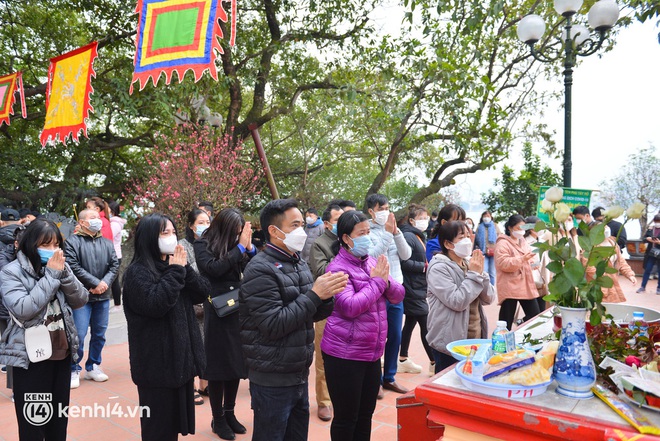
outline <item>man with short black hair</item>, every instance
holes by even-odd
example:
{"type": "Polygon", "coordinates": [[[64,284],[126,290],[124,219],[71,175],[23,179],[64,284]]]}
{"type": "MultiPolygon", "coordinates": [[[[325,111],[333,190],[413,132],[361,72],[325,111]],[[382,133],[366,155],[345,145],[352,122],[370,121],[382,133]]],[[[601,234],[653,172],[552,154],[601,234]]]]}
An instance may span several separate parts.
{"type": "MultiPolygon", "coordinates": [[[[316,239],[311,248],[309,262],[310,268],[315,279],[325,274],[328,265],[334,257],[332,246],[338,240],[336,235],[338,219],[344,211],[337,205],[329,205],[323,213],[322,218],[325,229],[324,233],[316,239]]],[[[326,319],[315,322],[315,365],[316,379],[315,384],[316,388],[317,412],[317,416],[323,421],[330,421],[332,418],[332,410],[330,397],[325,376],[324,364],[320,346],[327,320],[326,319]]]]}
{"type": "MultiPolygon", "coordinates": [[[[590,229],[594,221],[592,217],[587,206],[578,206],[574,208],[572,213],[574,218],[579,222],[577,223],[584,222],[590,229]]],[[[579,227],[576,230],[578,236],[584,235],[579,227]]]]}
{"type": "MultiPolygon", "coordinates": [[[[371,216],[369,237],[372,241],[372,245],[369,250],[369,255],[377,259],[380,255],[384,255],[388,258],[390,269],[390,276],[399,283],[403,284],[403,275],[400,262],[411,258],[412,251],[403,234],[398,228],[394,214],[389,211],[390,206],[387,197],[381,194],[370,194],[366,201],[369,215],[371,216]]],[[[401,342],[403,314],[403,303],[393,304],[387,302],[388,331],[384,355],[383,376],[382,388],[403,394],[409,391],[398,383],[394,380],[397,372],[399,350],[401,342]]]]}
{"type": "MultiPolygon", "coordinates": [[[[613,219],[606,224],[610,229],[611,234],[614,238],[618,236],[617,243],[622,250],[626,249],[627,240],[627,236],[625,228],[622,223],[618,222],[613,219]],[[621,231],[619,235],[619,230],[621,231]]],[[[592,216],[594,220],[602,222],[604,218],[605,207],[596,207],[592,212],[592,216]]]]}
{"type": "Polygon", "coordinates": [[[305,243],[304,220],[295,200],[291,199],[270,201],[262,210],[260,220],[266,239],[266,247],[247,264],[241,284],[239,298],[239,315],[243,353],[247,363],[254,422],[253,441],[307,440],[309,420],[308,374],[313,357],[314,339],[313,321],[323,320],[331,314],[334,303],[334,296],[345,288],[349,276],[342,273],[327,273],[314,280],[307,264],[298,256],[305,243]]]}
{"type": "Polygon", "coordinates": [[[308,235],[303,249],[301,253],[301,257],[304,261],[309,262],[311,248],[316,239],[323,234],[325,228],[322,221],[319,217],[318,212],[315,208],[311,207],[305,213],[305,233],[308,235]]]}
{"type": "Polygon", "coordinates": [[[211,220],[213,216],[213,205],[211,202],[207,201],[200,201],[198,204],[198,208],[205,212],[209,217],[211,220]]]}
{"type": "Polygon", "coordinates": [[[90,337],[88,357],[85,363],[86,378],[99,382],[107,381],[108,377],[102,370],[100,366],[102,361],[101,353],[106,341],[105,334],[108,326],[109,314],[109,305],[112,294],[110,287],[117,274],[119,265],[112,242],[102,236],[101,230],[102,224],[99,212],[92,209],[84,209],[79,214],[79,229],[64,242],[64,252],[66,260],[77,279],[88,289],[90,294],[87,304],[81,308],[73,310],[73,316],[77,330],[80,344],[78,350],[78,363],[72,364],[71,381],[71,388],[79,387],[80,373],[81,369],[79,362],[83,359],[84,351],[83,345],[89,326],[90,330],[90,337]]]}
{"type": "Polygon", "coordinates": [[[353,201],[345,199],[335,199],[331,201],[330,201],[328,205],[336,205],[340,207],[343,211],[347,211],[356,210],[356,205],[353,201]]]}

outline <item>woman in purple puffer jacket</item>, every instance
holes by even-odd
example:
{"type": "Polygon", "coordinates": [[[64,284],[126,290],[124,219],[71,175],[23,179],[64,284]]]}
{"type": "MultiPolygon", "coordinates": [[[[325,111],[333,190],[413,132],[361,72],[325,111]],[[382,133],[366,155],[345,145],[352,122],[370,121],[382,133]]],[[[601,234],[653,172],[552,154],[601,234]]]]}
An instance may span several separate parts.
{"type": "Polygon", "coordinates": [[[363,213],[348,210],[339,219],[337,225],[338,242],[334,245],[336,257],[327,267],[326,272],[344,272],[350,276],[346,288],[335,297],[335,305],[332,315],[328,318],[321,345],[328,388],[334,411],[331,427],[331,440],[370,440],[372,418],[380,385],[381,371],[380,357],[383,355],[387,333],[386,300],[396,305],[403,300],[405,292],[404,287],[389,276],[389,263],[384,255],[377,260],[367,255],[371,244],[368,219],[363,213]]]}

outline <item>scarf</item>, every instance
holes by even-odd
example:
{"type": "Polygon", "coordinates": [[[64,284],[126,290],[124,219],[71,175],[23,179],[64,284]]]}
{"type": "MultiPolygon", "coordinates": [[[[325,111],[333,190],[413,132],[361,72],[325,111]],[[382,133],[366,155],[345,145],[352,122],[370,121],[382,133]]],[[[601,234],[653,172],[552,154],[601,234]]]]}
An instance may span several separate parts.
{"type": "Polygon", "coordinates": [[[492,221],[487,224],[482,222],[478,225],[477,230],[475,241],[479,246],[482,252],[485,253],[486,251],[486,243],[495,243],[497,239],[496,229],[492,221]],[[486,230],[488,232],[487,241],[486,238],[486,230]]]}

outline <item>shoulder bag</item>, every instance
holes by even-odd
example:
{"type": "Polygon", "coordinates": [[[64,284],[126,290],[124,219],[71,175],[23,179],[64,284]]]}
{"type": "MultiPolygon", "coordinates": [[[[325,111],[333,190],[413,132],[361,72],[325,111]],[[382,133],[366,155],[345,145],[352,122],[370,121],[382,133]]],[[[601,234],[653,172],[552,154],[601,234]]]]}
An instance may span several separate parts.
{"type": "Polygon", "coordinates": [[[50,334],[46,325],[45,324],[46,315],[48,314],[48,307],[46,307],[46,312],[40,324],[26,328],[10,313],[11,317],[20,328],[24,329],[24,342],[29,361],[35,363],[47,360],[52,356],[52,344],[50,334]]]}
{"type": "Polygon", "coordinates": [[[220,318],[224,317],[238,310],[239,300],[238,302],[239,290],[240,289],[236,288],[234,289],[230,289],[230,291],[220,294],[214,297],[208,297],[208,300],[214,308],[216,315],[220,318]]]}

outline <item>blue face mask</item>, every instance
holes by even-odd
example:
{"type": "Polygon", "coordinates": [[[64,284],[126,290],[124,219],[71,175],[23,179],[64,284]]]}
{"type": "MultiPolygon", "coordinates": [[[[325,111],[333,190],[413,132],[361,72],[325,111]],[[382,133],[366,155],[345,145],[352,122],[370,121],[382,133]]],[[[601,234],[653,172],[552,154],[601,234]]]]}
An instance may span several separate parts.
{"type": "Polygon", "coordinates": [[[196,228],[195,232],[198,237],[201,237],[202,235],[209,227],[208,225],[197,225],[196,228]]]}
{"type": "Polygon", "coordinates": [[[54,252],[54,250],[49,250],[41,248],[37,248],[38,253],[42,264],[46,264],[51,257],[53,256],[54,252]]]}
{"type": "Polygon", "coordinates": [[[337,235],[337,224],[335,223],[336,224],[331,224],[332,226],[331,232],[336,235],[337,235]]]}
{"type": "Polygon", "coordinates": [[[357,257],[363,257],[367,255],[370,247],[372,246],[372,242],[369,236],[365,235],[366,236],[360,236],[356,238],[351,238],[353,241],[353,248],[350,249],[350,252],[357,257]]]}

